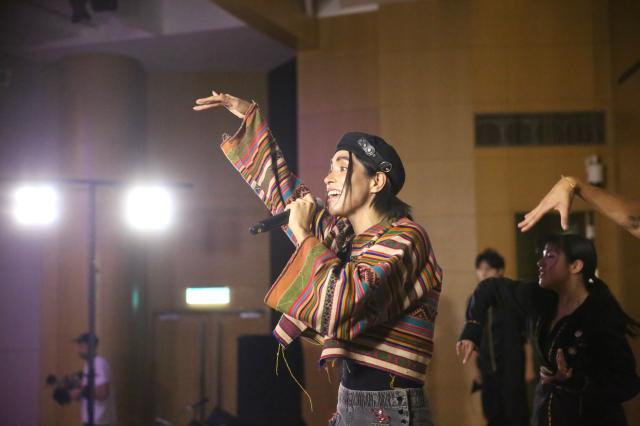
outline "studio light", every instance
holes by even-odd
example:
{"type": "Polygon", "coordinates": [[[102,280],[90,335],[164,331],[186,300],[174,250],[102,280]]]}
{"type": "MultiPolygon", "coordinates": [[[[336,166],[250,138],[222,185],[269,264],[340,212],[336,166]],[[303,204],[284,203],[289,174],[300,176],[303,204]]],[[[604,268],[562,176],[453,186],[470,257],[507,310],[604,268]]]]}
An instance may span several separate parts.
{"type": "Polygon", "coordinates": [[[186,289],[185,298],[187,305],[192,306],[204,306],[227,305],[230,303],[230,291],[229,287],[191,287],[186,289]]]}
{"type": "Polygon", "coordinates": [[[33,184],[19,187],[14,191],[13,198],[14,203],[13,210],[13,214],[16,221],[22,225],[33,226],[45,226],[53,223],[59,218],[59,196],[58,192],[54,186],[45,184],[33,184]]]}
{"type": "MultiPolygon", "coordinates": [[[[83,178],[58,178],[47,182],[55,182],[55,186],[51,184],[34,183],[17,187],[7,199],[14,203],[7,207],[17,223],[24,225],[52,225],[60,215],[61,200],[57,190],[58,186],[79,187],[85,189],[86,199],[86,208],[80,209],[85,214],[87,253],[86,264],[88,272],[87,288],[88,298],[88,332],[95,335],[96,327],[98,265],[97,256],[97,237],[98,215],[103,209],[98,209],[99,192],[100,188],[112,188],[120,190],[126,183],[118,180],[83,178]]],[[[126,218],[130,225],[139,230],[152,232],[165,229],[172,224],[175,209],[172,195],[166,187],[156,186],[137,186],[130,189],[126,196],[124,207],[126,218]]],[[[89,420],[86,424],[94,425],[94,391],[95,387],[94,376],[95,343],[90,343],[87,360],[89,367],[88,376],[87,409],[89,420]]],[[[133,310],[140,309],[140,294],[137,288],[131,294],[131,302],[133,310]]],[[[168,183],[170,188],[192,188],[193,184],[182,182],[168,183]]],[[[7,181],[14,182],[18,179],[6,178],[7,181]]]]}
{"type": "Polygon", "coordinates": [[[175,209],[172,196],[169,190],[160,186],[138,186],[130,189],[126,195],[125,204],[125,212],[126,220],[132,228],[142,231],[159,231],[164,230],[172,224],[175,209]]]}

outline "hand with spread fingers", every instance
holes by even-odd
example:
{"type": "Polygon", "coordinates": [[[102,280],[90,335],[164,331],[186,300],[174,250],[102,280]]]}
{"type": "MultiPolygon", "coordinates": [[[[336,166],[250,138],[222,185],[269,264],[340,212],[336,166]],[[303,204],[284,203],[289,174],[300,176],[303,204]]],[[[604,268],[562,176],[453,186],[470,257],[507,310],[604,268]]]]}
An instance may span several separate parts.
{"type": "Polygon", "coordinates": [[[212,91],[212,96],[204,98],[197,99],[193,108],[196,111],[200,111],[220,107],[224,107],[238,117],[243,119],[251,106],[251,103],[247,101],[228,94],[212,91]]]}
{"type": "Polygon", "coordinates": [[[475,344],[470,340],[461,340],[456,343],[456,352],[457,356],[463,355],[462,364],[466,364],[472,354],[477,353],[477,349],[475,344]]]}
{"type": "Polygon", "coordinates": [[[285,209],[290,211],[289,216],[288,228],[290,229],[298,243],[302,242],[305,238],[311,235],[312,223],[316,209],[316,203],[313,197],[309,193],[303,197],[295,200],[287,205],[285,209]]]}
{"type": "Polygon", "coordinates": [[[573,369],[568,367],[564,354],[562,349],[558,349],[556,355],[556,362],[557,368],[555,373],[543,366],[540,369],[540,378],[542,384],[557,383],[563,382],[572,377],[573,369]]]}
{"type": "Polygon", "coordinates": [[[545,214],[552,210],[556,210],[560,213],[561,219],[561,226],[564,231],[568,230],[569,224],[569,216],[577,184],[575,179],[563,176],[552,188],[540,202],[536,207],[526,214],[524,220],[517,224],[521,231],[525,232],[532,228],[545,214]]]}
{"type": "Polygon", "coordinates": [[[523,232],[529,231],[548,211],[556,210],[560,213],[562,229],[566,231],[569,227],[569,215],[575,194],[577,195],[589,205],[625,229],[637,238],[640,238],[640,200],[628,198],[608,192],[600,187],[586,183],[575,177],[562,176],[536,207],[526,214],[524,220],[518,223],[518,228],[523,232]]]}

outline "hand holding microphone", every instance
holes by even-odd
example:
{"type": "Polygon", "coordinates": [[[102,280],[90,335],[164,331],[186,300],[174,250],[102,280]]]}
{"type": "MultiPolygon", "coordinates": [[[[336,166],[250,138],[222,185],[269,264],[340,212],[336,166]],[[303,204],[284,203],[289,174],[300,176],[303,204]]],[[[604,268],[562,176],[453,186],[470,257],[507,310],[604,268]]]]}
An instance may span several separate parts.
{"type": "Polygon", "coordinates": [[[312,223],[316,210],[324,207],[324,202],[318,198],[314,199],[311,195],[307,195],[294,201],[287,206],[284,212],[274,215],[258,223],[250,228],[250,233],[254,235],[260,233],[267,232],[271,230],[287,224],[297,241],[301,241],[306,237],[311,235],[312,223]]]}
{"type": "Polygon", "coordinates": [[[289,217],[288,226],[297,241],[300,242],[310,235],[311,235],[312,223],[316,209],[316,202],[310,194],[308,194],[303,197],[298,199],[287,205],[286,209],[290,212],[289,217]]]}

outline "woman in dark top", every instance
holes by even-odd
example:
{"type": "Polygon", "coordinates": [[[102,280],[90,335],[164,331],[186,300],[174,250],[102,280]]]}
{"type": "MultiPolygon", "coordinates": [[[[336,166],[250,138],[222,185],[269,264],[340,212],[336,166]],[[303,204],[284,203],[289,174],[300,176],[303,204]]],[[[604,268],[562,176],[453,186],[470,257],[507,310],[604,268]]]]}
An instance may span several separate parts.
{"type": "Polygon", "coordinates": [[[471,298],[466,313],[466,323],[456,348],[465,363],[479,345],[482,335],[482,325],[490,306],[515,308],[528,315],[534,349],[541,365],[539,382],[536,389],[532,425],[541,426],[579,425],[584,426],[614,426],[627,424],[621,404],[640,392],[640,380],[637,375],[635,360],[626,336],[638,336],[639,324],[624,312],[605,284],[595,276],[597,257],[593,243],[588,239],[575,235],[566,234],[548,237],[539,264],[539,283],[522,283],[503,278],[488,279],[478,285],[471,298]]]}

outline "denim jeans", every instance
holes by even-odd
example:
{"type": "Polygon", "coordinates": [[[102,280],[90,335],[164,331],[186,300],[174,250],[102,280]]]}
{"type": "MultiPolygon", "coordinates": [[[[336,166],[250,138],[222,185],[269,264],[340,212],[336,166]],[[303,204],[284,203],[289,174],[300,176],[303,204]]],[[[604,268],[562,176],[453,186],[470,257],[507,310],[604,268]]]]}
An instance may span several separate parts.
{"type": "Polygon", "coordinates": [[[434,426],[427,398],[423,389],[397,389],[386,391],[356,391],[347,389],[341,384],[339,388],[337,409],[336,413],[330,421],[328,426],[434,426]]]}

